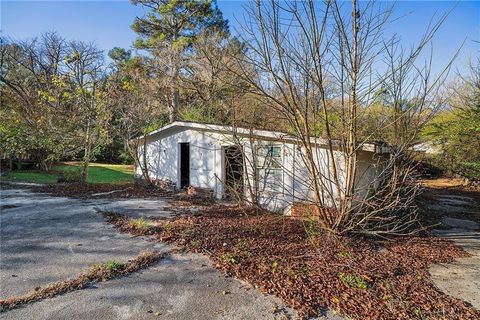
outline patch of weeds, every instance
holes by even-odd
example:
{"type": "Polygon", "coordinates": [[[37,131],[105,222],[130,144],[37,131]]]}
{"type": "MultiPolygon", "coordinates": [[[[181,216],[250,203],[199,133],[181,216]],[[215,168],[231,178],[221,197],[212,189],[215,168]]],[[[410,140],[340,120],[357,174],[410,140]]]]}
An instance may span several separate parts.
{"type": "Polygon", "coordinates": [[[119,213],[112,211],[106,211],[98,210],[107,220],[110,223],[117,229],[123,232],[129,233],[135,236],[150,235],[155,232],[155,227],[151,223],[151,222],[143,218],[133,219],[119,213]]]}
{"type": "Polygon", "coordinates": [[[355,287],[361,289],[367,289],[368,285],[368,284],[365,280],[358,276],[353,274],[340,272],[342,273],[339,273],[339,277],[341,281],[350,287],[355,287]]]}
{"type": "Polygon", "coordinates": [[[132,228],[139,230],[146,230],[152,227],[151,223],[142,217],[137,219],[132,219],[130,222],[132,228]]]}
{"type": "Polygon", "coordinates": [[[189,244],[191,245],[189,246],[196,247],[198,246],[198,241],[194,240],[191,240],[189,244]]]}
{"type": "Polygon", "coordinates": [[[238,263],[238,259],[236,255],[228,253],[224,253],[226,254],[222,254],[219,256],[220,260],[221,260],[226,263],[236,264],[238,263]]]}
{"type": "Polygon", "coordinates": [[[420,309],[413,307],[412,310],[411,310],[414,315],[418,318],[424,320],[428,319],[420,309]]]}
{"type": "Polygon", "coordinates": [[[162,226],[165,231],[170,232],[173,230],[173,224],[170,222],[165,223],[163,226],[162,226]]]}
{"type": "Polygon", "coordinates": [[[317,220],[312,216],[310,215],[304,223],[304,226],[307,237],[311,238],[315,238],[321,235],[321,231],[322,231],[317,220]]]}
{"type": "Polygon", "coordinates": [[[107,261],[105,264],[106,269],[110,271],[111,272],[117,272],[124,269],[125,268],[125,264],[117,262],[118,261],[110,260],[112,261],[107,261]]]}
{"type": "Polygon", "coordinates": [[[275,260],[272,264],[272,273],[275,273],[277,270],[278,266],[278,262],[276,261],[275,260]]]}

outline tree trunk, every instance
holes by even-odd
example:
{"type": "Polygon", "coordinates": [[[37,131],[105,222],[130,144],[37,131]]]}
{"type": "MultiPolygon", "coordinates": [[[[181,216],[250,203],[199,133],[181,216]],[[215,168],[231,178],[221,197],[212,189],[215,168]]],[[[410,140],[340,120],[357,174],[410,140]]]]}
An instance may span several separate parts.
{"type": "Polygon", "coordinates": [[[147,145],[146,140],[146,134],[144,134],[143,139],[143,161],[141,161],[140,153],[139,149],[140,145],[140,143],[136,141],[133,145],[127,142],[125,144],[130,154],[134,159],[135,163],[135,168],[139,167],[141,171],[141,174],[145,182],[149,185],[153,185],[153,182],[149,175],[147,155],[146,149],[147,145]]]}
{"type": "Polygon", "coordinates": [[[83,162],[82,178],[82,182],[85,183],[87,182],[89,170],[89,166],[91,154],[91,136],[90,138],[91,132],[90,123],[90,119],[89,119],[87,124],[86,137],[83,162]]]}
{"type": "Polygon", "coordinates": [[[171,108],[170,119],[169,119],[171,123],[176,121],[178,120],[178,116],[180,101],[180,96],[178,87],[179,67],[179,62],[180,58],[177,52],[175,52],[173,57],[171,86],[172,96],[171,108]]]}
{"type": "Polygon", "coordinates": [[[146,135],[144,135],[143,144],[143,167],[142,172],[146,181],[150,186],[152,183],[152,182],[149,175],[148,165],[147,152],[147,146],[146,135]]]}
{"type": "Polygon", "coordinates": [[[179,103],[180,105],[179,98],[179,91],[177,87],[176,89],[176,84],[173,85],[172,94],[172,108],[170,116],[170,119],[169,119],[171,123],[177,121],[178,119],[179,103]]]}
{"type": "Polygon", "coordinates": [[[346,155],[347,157],[346,162],[345,197],[341,212],[342,218],[346,218],[349,215],[353,205],[353,198],[355,194],[356,166],[357,160],[357,152],[356,148],[357,140],[357,129],[356,125],[357,121],[357,83],[359,63],[358,50],[358,21],[357,2],[356,0],[352,0],[352,20],[353,46],[352,57],[353,63],[350,77],[351,77],[348,123],[348,133],[346,155]]]}
{"type": "Polygon", "coordinates": [[[83,164],[82,177],[82,181],[83,183],[87,183],[88,176],[89,170],[89,160],[84,160],[83,164]]]}

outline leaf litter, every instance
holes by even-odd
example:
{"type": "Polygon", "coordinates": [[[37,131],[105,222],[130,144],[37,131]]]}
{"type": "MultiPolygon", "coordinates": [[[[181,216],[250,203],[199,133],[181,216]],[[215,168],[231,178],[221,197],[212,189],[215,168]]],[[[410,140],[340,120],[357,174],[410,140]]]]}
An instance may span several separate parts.
{"type": "Polygon", "coordinates": [[[429,276],[428,269],[431,264],[452,262],[456,258],[468,256],[466,252],[456,246],[450,241],[427,235],[402,237],[382,241],[357,235],[341,236],[320,232],[313,235],[306,231],[305,222],[299,219],[273,214],[259,214],[253,210],[240,207],[213,205],[194,216],[186,215],[167,220],[152,221],[148,227],[140,230],[132,225],[131,218],[112,212],[103,212],[106,217],[118,230],[136,235],[152,235],[163,241],[180,246],[183,250],[205,254],[213,261],[213,265],[227,275],[247,281],[262,292],[278,296],[289,306],[293,307],[304,318],[319,316],[323,310],[330,309],[354,319],[480,319],[480,312],[465,302],[447,295],[436,288],[429,276]]]}

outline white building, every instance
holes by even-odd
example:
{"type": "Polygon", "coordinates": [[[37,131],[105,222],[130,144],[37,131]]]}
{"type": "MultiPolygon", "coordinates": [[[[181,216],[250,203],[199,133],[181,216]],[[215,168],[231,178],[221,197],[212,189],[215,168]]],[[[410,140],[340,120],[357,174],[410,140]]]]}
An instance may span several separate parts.
{"type": "MultiPolygon", "coordinates": [[[[223,198],[235,191],[243,194],[247,199],[251,198],[253,190],[264,206],[275,211],[287,212],[294,202],[309,202],[312,197],[310,174],[305,163],[304,150],[299,144],[298,139],[285,133],[261,130],[250,130],[225,126],[186,122],[175,122],[148,134],[147,139],[147,162],[150,175],[152,179],[171,181],[180,189],[189,186],[210,189],[217,198],[223,198]]],[[[382,155],[387,152],[386,148],[378,144],[363,144],[359,150],[357,167],[359,172],[356,188],[366,193],[378,182],[376,178],[381,170],[382,155]]],[[[325,140],[318,138],[312,138],[316,146],[314,150],[317,168],[320,173],[326,200],[337,197],[337,189],[333,183],[332,167],[325,140]]],[[[339,151],[334,151],[339,179],[343,179],[343,154],[339,151]]],[[[141,177],[141,169],[136,167],[136,175],[141,177]]]]}

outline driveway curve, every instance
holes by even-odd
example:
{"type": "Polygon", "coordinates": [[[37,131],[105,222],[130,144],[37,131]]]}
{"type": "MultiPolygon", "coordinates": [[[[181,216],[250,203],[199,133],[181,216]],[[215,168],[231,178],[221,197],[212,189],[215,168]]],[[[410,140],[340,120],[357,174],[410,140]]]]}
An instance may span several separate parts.
{"type": "MultiPolygon", "coordinates": [[[[94,264],[110,261],[126,262],[138,255],[141,250],[148,249],[168,252],[172,249],[167,245],[139,237],[135,238],[116,232],[95,209],[113,209],[150,217],[154,216],[167,218],[173,210],[166,199],[147,200],[141,199],[115,200],[109,199],[84,200],[50,196],[31,192],[25,189],[1,189],[0,235],[0,301],[12,296],[25,294],[37,287],[44,286],[52,282],[74,278],[94,264]]],[[[152,267],[126,277],[118,278],[78,291],[33,303],[1,314],[1,319],[206,319],[282,319],[293,317],[295,312],[283,307],[278,298],[262,294],[241,281],[231,278],[226,278],[213,268],[207,258],[197,254],[171,254],[152,267]]]]}

